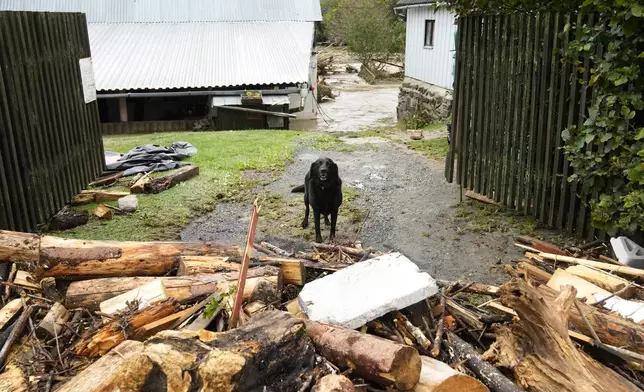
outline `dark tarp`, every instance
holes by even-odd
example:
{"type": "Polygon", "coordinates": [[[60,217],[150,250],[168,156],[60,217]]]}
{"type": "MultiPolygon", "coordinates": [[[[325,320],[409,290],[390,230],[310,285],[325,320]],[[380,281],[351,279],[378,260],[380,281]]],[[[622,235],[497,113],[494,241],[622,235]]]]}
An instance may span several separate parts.
{"type": "Polygon", "coordinates": [[[117,172],[124,171],[124,176],[130,176],[139,173],[145,173],[169,170],[184,166],[189,164],[179,161],[194,156],[197,152],[197,148],[189,142],[175,142],[169,147],[154,145],[137,146],[115,161],[109,157],[113,157],[114,153],[106,152],[106,161],[111,162],[107,164],[107,172],[117,172]]]}

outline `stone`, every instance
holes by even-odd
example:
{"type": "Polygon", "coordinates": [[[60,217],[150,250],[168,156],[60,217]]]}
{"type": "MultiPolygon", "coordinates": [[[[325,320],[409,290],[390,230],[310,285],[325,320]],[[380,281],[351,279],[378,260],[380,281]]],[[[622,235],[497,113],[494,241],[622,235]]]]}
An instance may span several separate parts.
{"type": "Polygon", "coordinates": [[[129,195],[124,197],[123,197],[118,200],[118,208],[125,212],[131,213],[132,212],[136,211],[138,208],[138,200],[136,195],[129,195]]]}
{"type": "Polygon", "coordinates": [[[313,389],[313,392],[356,392],[353,384],[346,376],[332,374],[322,377],[316,384],[313,389]]]}
{"type": "Polygon", "coordinates": [[[398,310],[419,302],[437,293],[438,289],[435,281],[429,274],[420,271],[417,265],[400,253],[391,253],[352,265],[325,277],[306,284],[298,296],[298,304],[309,319],[323,323],[343,326],[350,329],[355,329],[394,310],[398,310]]]}

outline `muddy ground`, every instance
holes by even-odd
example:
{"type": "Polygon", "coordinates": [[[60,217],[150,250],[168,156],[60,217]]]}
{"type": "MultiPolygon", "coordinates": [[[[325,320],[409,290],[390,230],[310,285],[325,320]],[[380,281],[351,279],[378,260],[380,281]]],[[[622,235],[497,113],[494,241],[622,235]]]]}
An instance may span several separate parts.
{"type": "MultiPolygon", "coordinates": [[[[248,174],[261,183],[240,202],[219,204],[212,214],[199,218],[182,231],[182,240],[212,240],[243,243],[247,228],[250,202],[255,195],[261,195],[262,210],[257,236],[258,240],[267,240],[289,250],[310,250],[309,242],[314,238],[313,226],[305,230],[299,228],[303,213],[302,195],[289,193],[291,188],[302,183],[311,163],[319,157],[328,156],[338,164],[344,185],[345,201],[341,209],[338,225],[338,241],[362,240],[363,246],[381,250],[396,250],[406,255],[434,277],[442,279],[468,279],[495,284],[505,280],[502,265],[520,257],[520,252],[512,246],[515,236],[521,232],[533,235],[534,223],[513,216],[494,206],[480,206],[470,202],[460,203],[460,190],[457,185],[447,183],[444,177],[444,160],[430,160],[420,153],[409,149],[404,143],[408,136],[403,132],[386,138],[372,137],[343,137],[341,141],[321,149],[313,145],[303,145],[296,150],[294,160],[278,178],[255,173],[248,174]]],[[[388,84],[369,86],[353,73],[330,76],[339,96],[333,101],[324,103],[317,122],[300,124],[300,128],[328,132],[338,131],[351,132],[394,124],[399,85],[388,84]]],[[[445,137],[445,130],[425,134],[426,138],[445,137]]],[[[328,238],[328,229],[324,226],[323,236],[328,238]]]]}

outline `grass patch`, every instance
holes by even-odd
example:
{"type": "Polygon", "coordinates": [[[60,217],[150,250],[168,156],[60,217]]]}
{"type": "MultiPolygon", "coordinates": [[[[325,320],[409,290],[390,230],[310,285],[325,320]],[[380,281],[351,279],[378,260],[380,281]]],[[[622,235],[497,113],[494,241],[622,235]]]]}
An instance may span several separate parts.
{"type": "Polygon", "coordinates": [[[446,157],[449,151],[449,145],[446,137],[440,137],[431,139],[415,140],[406,142],[407,146],[412,149],[421,152],[430,159],[442,159],[446,157]]]}
{"type": "Polygon", "coordinates": [[[315,134],[311,134],[307,137],[303,139],[303,143],[315,149],[323,151],[351,152],[357,149],[353,146],[348,145],[341,140],[339,135],[335,134],[325,133],[317,133],[315,134]]]}
{"type": "Polygon", "coordinates": [[[126,136],[110,136],[104,138],[105,150],[121,152],[126,152],[136,146],[146,144],[169,145],[175,141],[189,141],[197,147],[198,153],[188,161],[200,167],[200,175],[175,187],[156,195],[139,195],[139,210],[130,216],[115,216],[113,220],[105,221],[91,219],[87,225],[56,234],[61,236],[88,239],[121,240],[173,240],[177,238],[180,231],[193,217],[212,211],[219,202],[236,199],[243,191],[253,187],[257,181],[242,179],[242,173],[248,170],[278,174],[293,157],[294,149],[300,136],[310,137],[307,133],[290,131],[259,131],[161,133],[126,136]]]}
{"type": "Polygon", "coordinates": [[[459,225],[457,229],[457,234],[463,234],[466,232],[483,233],[516,231],[523,235],[536,236],[535,231],[540,228],[539,222],[530,217],[526,217],[519,215],[515,211],[499,206],[491,204],[486,204],[470,200],[459,203],[456,207],[455,216],[459,225]]]}

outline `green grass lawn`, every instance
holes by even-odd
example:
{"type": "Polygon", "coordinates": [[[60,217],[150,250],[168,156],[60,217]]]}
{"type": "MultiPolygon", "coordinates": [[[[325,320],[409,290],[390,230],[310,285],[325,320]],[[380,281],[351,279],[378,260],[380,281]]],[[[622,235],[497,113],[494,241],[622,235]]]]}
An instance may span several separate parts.
{"type": "Polygon", "coordinates": [[[449,146],[446,135],[445,137],[440,137],[406,142],[409,148],[422,152],[427,158],[432,159],[442,159],[446,157],[449,151],[449,146]]]}
{"type": "MultiPolygon", "coordinates": [[[[92,217],[87,225],[56,234],[61,236],[87,239],[122,240],[176,240],[179,232],[193,217],[213,210],[218,202],[235,198],[242,191],[256,184],[253,180],[243,180],[242,173],[247,170],[276,173],[280,172],[291,159],[298,141],[311,139],[311,135],[304,132],[288,131],[260,131],[209,132],[186,132],[104,137],[105,150],[124,153],[136,146],[146,144],[168,145],[176,141],[186,141],[195,145],[199,152],[187,161],[200,167],[200,175],[175,187],[156,195],[139,195],[139,211],[129,216],[115,216],[112,220],[100,221],[92,217]]],[[[96,205],[89,205],[82,208],[92,209],[96,205]]]]}

